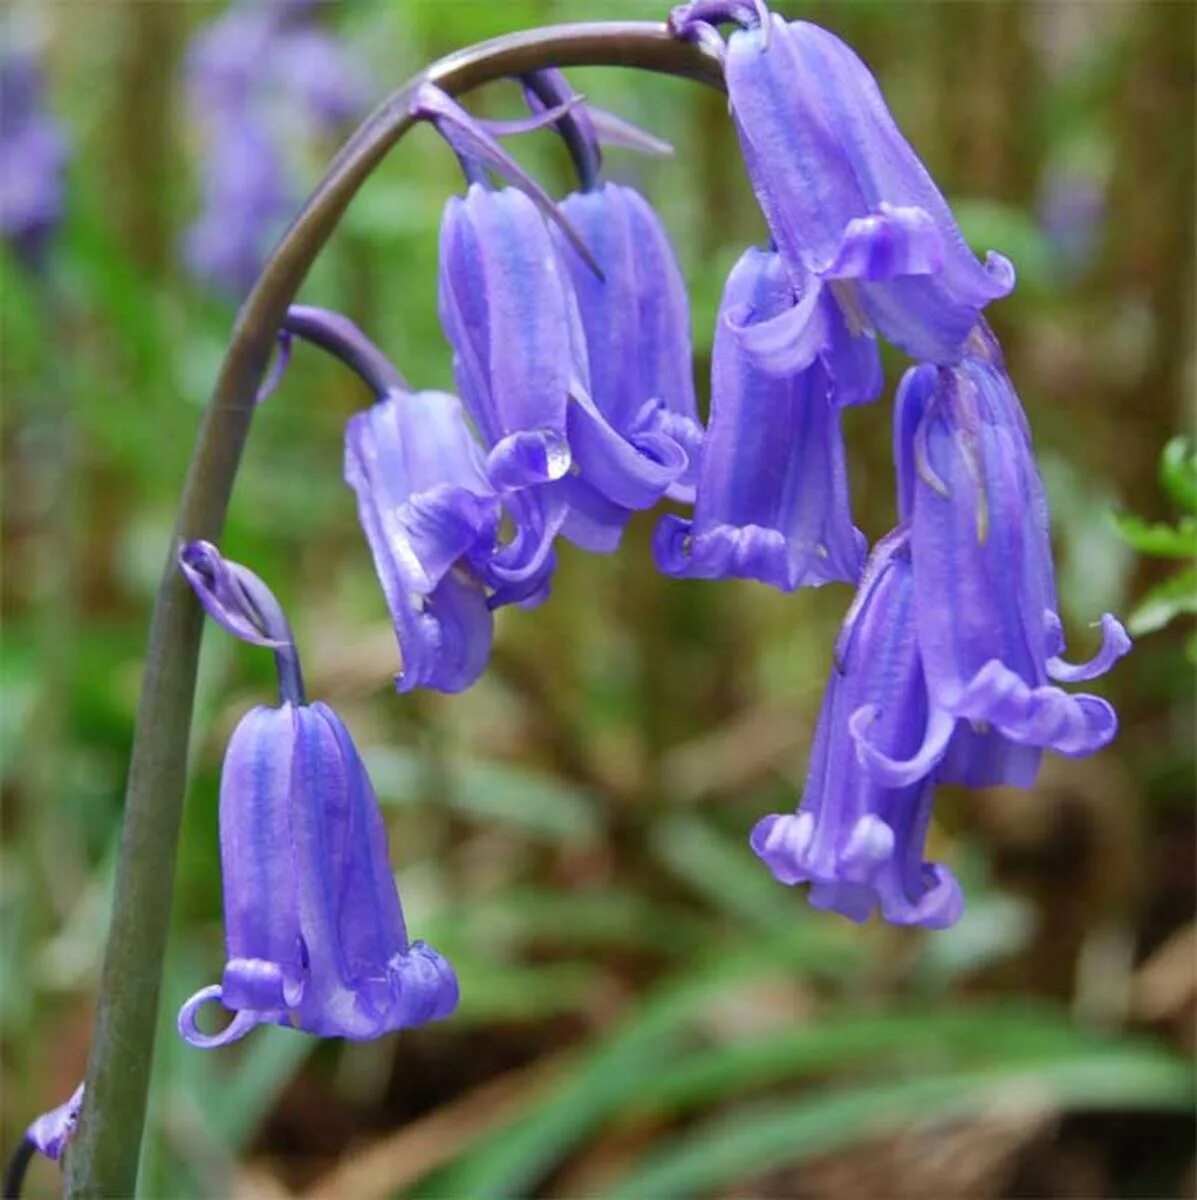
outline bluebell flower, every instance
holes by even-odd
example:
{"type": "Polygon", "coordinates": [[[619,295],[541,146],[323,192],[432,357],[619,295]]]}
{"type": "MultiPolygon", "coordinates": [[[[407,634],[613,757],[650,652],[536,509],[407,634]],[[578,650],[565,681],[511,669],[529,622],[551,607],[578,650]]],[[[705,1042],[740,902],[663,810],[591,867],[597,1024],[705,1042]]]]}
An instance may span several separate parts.
{"type": "Polygon", "coordinates": [[[280,706],[253,708],[237,726],[227,752],[221,781],[220,827],[227,956],[221,983],[201,989],[184,1004],[178,1015],[178,1031],[191,1045],[204,1048],[228,1045],[261,1023],[275,1024],[320,1036],[368,1039],[450,1015],[459,999],[456,977],[448,961],[424,943],[409,941],[387,854],[385,831],[371,784],[344,724],[325,703],[306,703],[291,631],[274,597],[258,577],[202,542],[183,547],[179,564],[208,612],[235,636],[274,648],[280,663],[280,706]],[[219,1033],[206,1034],[196,1025],[199,1009],[217,1002],[234,1015],[219,1033]]]}
{"type": "Polygon", "coordinates": [[[187,52],[186,75],[189,100],[204,135],[205,151],[201,171],[202,213],[184,236],[184,256],[194,275],[230,293],[241,294],[252,284],[296,199],[287,164],[291,131],[329,133],[363,110],[366,100],[359,66],[343,43],[310,22],[312,6],[288,0],[268,0],[265,4],[238,3],[198,32],[187,52]]]}
{"type": "Polygon", "coordinates": [[[803,369],[782,375],[763,370],[745,346],[744,333],[767,323],[791,303],[792,286],[779,253],[750,248],[732,269],[721,301],[712,360],[711,416],[702,458],[693,519],[665,516],[658,527],[654,549],[659,567],[668,574],[711,579],[737,577],[755,579],[785,590],[858,577],[866,548],[864,536],[852,524],[840,411],[833,379],[819,356],[809,360],[803,369]]]}
{"type": "Polygon", "coordinates": [[[65,1103],[37,1117],[26,1130],[26,1140],[44,1156],[54,1161],[60,1161],[63,1154],[77,1132],[79,1117],[83,1102],[84,1086],[81,1082],[65,1103]]]}
{"type": "MultiPolygon", "coordinates": [[[[600,276],[563,244],[559,246],[577,301],[590,366],[590,397],[608,425],[641,455],[640,472],[652,482],[652,500],[665,493],[676,499],[693,501],[703,436],[694,393],[689,305],[682,274],[662,223],[646,200],[632,188],[609,182],[566,196],[560,211],[583,238],[601,271],[600,276]]],[[[617,537],[631,509],[625,507],[611,522],[617,537]]]]}
{"type": "Polygon", "coordinates": [[[1069,693],[1048,681],[1074,683],[1099,676],[1130,648],[1129,638],[1113,615],[1102,617],[1103,646],[1092,662],[1077,667],[1062,660],[1064,644],[1056,597],[1047,506],[1023,411],[988,332],[980,328],[971,343],[973,353],[953,367],[920,366],[906,373],[899,390],[894,423],[901,503],[910,527],[920,647],[931,693],[942,709],[1020,746],[1044,748],[1069,756],[1087,755],[1109,743],[1117,728],[1116,715],[1107,701],[1096,696],[1069,693]]]}
{"type": "Polygon", "coordinates": [[[393,391],[349,421],[346,434],[345,478],[357,494],[359,514],[396,629],[403,666],[396,682],[400,692],[423,686],[453,693],[473,684],[488,662],[494,626],[482,575],[495,552],[500,516],[500,499],[485,473],[482,454],[466,424],[460,400],[446,393],[393,391]]]}
{"type": "Polygon", "coordinates": [[[232,293],[246,293],[252,285],[292,203],[280,149],[271,133],[257,117],[213,111],[209,116],[212,150],[202,164],[203,212],[183,236],[183,253],[188,266],[197,278],[204,279],[232,293]]]}
{"type": "Polygon", "coordinates": [[[801,804],[796,814],[773,814],[761,820],[752,831],[751,846],[782,884],[810,883],[809,903],[864,922],[876,908],[887,922],[941,929],[956,923],[964,907],[959,886],[948,868],[923,861],[938,765],[952,731],[953,720],[934,706],[928,695],[915,628],[915,593],[906,531],[900,529],[878,543],[866,567],[858,595],[845,620],[819,718],[801,804]]]}
{"type": "Polygon", "coordinates": [[[52,235],[61,218],[63,201],[63,171],[67,155],[66,143],[60,125],[47,111],[43,103],[41,71],[30,54],[11,50],[0,56],[0,236],[30,267],[41,267],[52,235]]]}
{"type": "Polygon", "coordinates": [[[775,14],[762,18],[760,5],[697,2],[674,11],[671,24],[681,35],[714,20],[735,20],[746,26],[731,34],[726,47],[726,82],[749,176],[776,243],[794,279],[795,307],[776,321],[788,340],[801,340],[803,322],[818,306],[801,302],[813,289],[829,288],[851,332],[859,337],[872,329],[917,358],[946,364],[958,359],[983,307],[1012,290],[1015,275],[1009,261],[992,253],[983,266],[968,247],[943,196],[896,125],[868,68],[846,44],[823,28],[801,21],[789,24],[775,14]]]}

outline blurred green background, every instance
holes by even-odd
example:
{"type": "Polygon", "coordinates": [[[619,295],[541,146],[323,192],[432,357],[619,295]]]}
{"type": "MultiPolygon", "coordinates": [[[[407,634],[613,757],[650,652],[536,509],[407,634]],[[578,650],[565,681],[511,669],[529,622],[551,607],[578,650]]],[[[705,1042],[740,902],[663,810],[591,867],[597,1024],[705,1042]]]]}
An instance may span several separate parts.
{"type": "MultiPolygon", "coordinates": [[[[215,797],[224,743],[241,712],[271,694],[271,659],[213,630],[206,636],[142,1188],[147,1196],[1168,1196],[1193,1194],[1194,695],[1182,621],[1146,636],[1100,687],[1124,723],[1116,745],[1090,761],[1050,760],[1034,792],[942,790],[930,849],[963,879],[969,910],[956,930],[928,936],[818,913],[769,877],[745,843],[758,816],[794,807],[836,629],[851,596],[842,586],[784,596],[754,584],[667,581],[653,570],[645,515],[610,559],[564,548],[551,602],[534,612],[502,611],[491,670],[464,696],[394,696],[395,642],[341,469],[341,428],[368,395],[343,369],[301,346],[283,386],[258,414],[222,548],[266,577],[292,615],[312,693],[332,703],[350,724],[382,799],[409,926],[456,963],[464,998],[454,1020],[369,1044],[325,1043],[273,1028],[211,1055],[184,1047],[172,1032],[177,1005],[223,966],[215,797]]],[[[220,5],[119,0],[9,8],[44,30],[51,103],[71,138],[67,219],[43,279],[3,263],[3,789],[0,980],[4,1153],[34,1115],[66,1097],[85,1067],[147,618],[189,452],[235,309],[187,280],[177,240],[196,212],[197,134],[180,83],[185,44],[220,5]]],[[[1108,608],[1125,614],[1176,565],[1141,556],[1115,532],[1111,512],[1173,519],[1156,467],[1168,437],[1193,425],[1194,5],[1185,2],[869,3],[777,5],[828,25],[859,48],[978,249],[1000,248],[1019,268],[1018,291],[990,311],[1035,430],[1054,516],[1063,605],[1076,658],[1096,643],[1090,623],[1108,608]],[[1044,195],[1063,180],[1083,198],[1063,220],[1044,220],[1044,195]]],[[[442,203],[459,185],[453,157],[422,129],[400,146],[356,200],[301,296],[352,315],[420,386],[450,386],[449,359],[435,319],[435,243],[442,203]]],[[[692,294],[698,378],[704,382],[717,297],[730,263],[763,233],[721,97],[681,81],[594,70],[572,76],[590,98],[674,143],[672,161],[608,153],[609,174],[643,188],[671,228],[692,294]]],[[[662,16],[665,4],[353,0],[320,15],[357,49],[379,98],[432,58],[473,40],[551,20],[662,16]]],[[[887,402],[847,413],[856,519],[872,540],[894,521],[887,402]]],[[[514,149],[558,195],[572,186],[561,146],[539,133],[514,149]]],[[[295,148],[296,185],[310,188],[335,146],[295,148]]],[[[510,84],[470,99],[475,111],[512,116],[519,98],[510,84]]],[[[37,1164],[28,1194],[56,1194],[56,1168],[37,1164]]]]}

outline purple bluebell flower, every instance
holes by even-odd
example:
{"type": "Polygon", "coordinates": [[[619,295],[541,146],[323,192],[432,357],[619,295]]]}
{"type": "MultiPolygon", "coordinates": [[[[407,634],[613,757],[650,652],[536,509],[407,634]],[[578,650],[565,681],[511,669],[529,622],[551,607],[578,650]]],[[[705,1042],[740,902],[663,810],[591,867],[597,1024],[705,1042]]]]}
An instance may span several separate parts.
{"type": "Polygon", "coordinates": [[[44,1156],[54,1161],[59,1161],[76,1133],[84,1094],[84,1086],[81,1082],[66,1102],[37,1117],[26,1130],[26,1140],[44,1156]]]}
{"type": "Polygon", "coordinates": [[[816,306],[801,304],[812,288],[829,288],[851,332],[859,336],[873,329],[918,359],[949,363],[957,360],[982,308],[1011,290],[1015,277],[1009,261],[992,253],[983,266],[968,247],[941,193],[896,125],[869,70],[846,44],[823,28],[801,21],[788,24],[776,13],[762,20],[758,5],[697,2],[675,10],[671,25],[685,37],[694,24],[733,19],[746,26],[731,34],[726,47],[726,82],[749,176],[776,243],[792,275],[796,296],[795,308],[775,320],[788,341],[801,341],[803,322],[816,306]]]}
{"type": "Polygon", "coordinates": [[[245,293],[254,282],[292,204],[279,147],[264,124],[246,115],[225,116],[216,111],[211,115],[212,153],[204,160],[202,186],[204,206],[201,216],[184,234],[184,257],[194,275],[230,292],[245,293]]]}
{"type": "Polygon", "coordinates": [[[877,908],[886,921],[942,929],[958,921],[963,905],[961,891],[950,870],[923,860],[936,774],[953,722],[929,702],[915,629],[915,594],[906,532],[901,529],[878,543],[868,564],[856,599],[843,625],[819,720],[801,804],[795,815],[768,815],[754,827],[751,845],[780,883],[810,883],[809,903],[862,922],[877,908]]]}
{"type": "Polygon", "coordinates": [[[894,418],[901,504],[910,526],[920,648],[932,696],[942,709],[1016,745],[1050,749],[1068,756],[1086,755],[1109,743],[1118,722],[1110,703],[1094,695],[1071,694],[1048,681],[1078,682],[1102,675],[1131,646],[1128,636],[1113,615],[1102,617],[1103,645],[1094,661],[1077,667],[1062,661],[1063,637],[1056,598],[1047,506],[1025,416],[993,342],[982,327],[972,341],[973,353],[953,367],[921,366],[908,371],[901,384],[894,418]]]}
{"type": "MultiPolygon", "coordinates": [[[[226,753],[220,796],[221,853],[228,955],[221,983],[201,989],[184,1004],[178,1016],[179,1034],[193,1046],[206,1048],[230,1044],[261,1023],[276,1024],[316,1035],[362,1040],[450,1015],[458,1000],[457,980],[448,961],[423,943],[409,941],[387,855],[385,831],[371,784],[344,724],[324,703],[306,703],[296,661],[293,675],[280,674],[281,706],[253,708],[238,724],[226,753]],[[235,1015],[220,1033],[204,1034],[195,1023],[199,1009],[216,1002],[235,1015]]],[[[237,636],[274,647],[282,662],[295,656],[290,630],[273,596],[252,572],[225,559],[208,543],[190,543],[180,552],[181,567],[210,615],[237,636]]]]}
{"type": "Polygon", "coordinates": [[[852,525],[844,449],[835,385],[821,358],[813,357],[802,370],[783,375],[762,370],[746,348],[743,332],[767,323],[791,303],[792,286],[779,253],[750,248],[732,269],[722,298],[712,359],[712,409],[700,471],[693,520],[664,516],[657,530],[654,549],[659,567],[668,574],[711,579],[737,577],[756,579],[784,590],[858,578],[866,547],[864,536],[852,525]]]}
{"type": "Polygon", "coordinates": [[[602,271],[601,278],[564,245],[559,246],[576,295],[587,348],[592,400],[609,425],[644,457],[646,471],[656,462],[661,490],[678,499],[693,500],[703,436],[694,393],[689,303],[677,259],[661,222],[647,201],[635,190],[612,182],[569,195],[561,204],[562,212],[586,243],[602,271]]]}
{"type": "Polygon", "coordinates": [[[1091,264],[1099,248],[1107,206],[1105,181],[1100,170],[1088,164],[1053,161],[1048,166],[1041,181],[1036,202],[1036,209],[1042,231],[1056,251],[1064,268],[1072,275],[1082,272],[1091,264]]]}
{"type": "Polygon", "coordinates": [[[10,50],[0,58],[0,236],[29,267],[40,268],[54,230],[61,219],[63,200],[63,170],[68,153],[60,124],[46,111],[42,97],[42,80],[38,65],[29,54],[10,50]]]}
{"type": "Polygon", "coordinates": [[[359,514],[394,621],[402,659],[397,685],[401,692],[422,686],[453,693],[472,685],[487,664],[494,625],[481,573],[496,551],[500,512],[499,497],[485,474],[482,454],[467,426],[459,399],[446,393],[393,391],[367,410],[352,417],[346,431],[345,479],[357,494],[359,514]]]}
{"type": "Polygon", "coordinates": [[[298,117],[319,132],[329,132],[362,110],[366,99],[358,68],[344,44],[310,23],[310,5],[298,5],[289,0],[270,0],[262,4],[239,3],[199,32],[188,51],[186,68],[189,99],[203,129],[206,148],[202,173],[203,211],[184,239],[184,255],[191,270],[199,278],[231,293],[243,293],[252,283],[296,198],[289,177],[287,158],[288,126],[298,117]]]}

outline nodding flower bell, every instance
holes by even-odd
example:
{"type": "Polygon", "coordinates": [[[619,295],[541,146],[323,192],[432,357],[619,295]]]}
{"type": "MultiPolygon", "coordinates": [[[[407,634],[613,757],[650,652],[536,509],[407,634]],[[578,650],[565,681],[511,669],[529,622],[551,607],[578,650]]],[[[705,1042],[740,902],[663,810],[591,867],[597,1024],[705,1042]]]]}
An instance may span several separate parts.
{"type": "Polygon", "coordinates": [[[385,832],[371,785],[345,725],[327,705],[306,703],[293,637],[276,600],[259,578],[244,567],[224,559],[211,544],[194,541],[181,549],[180,566],[208,613],[235,637],[274,649],[279,668],[281,705],[251,709],[234,731],[223,767],[220,801],[221,854],[228,956],[221,983],[202,989],[184,1004],[178,1016],[178,1032],[193,1046],[206,1048],[230,1044],[261,1023],[276,1024],[320,1036],[368,1039],[450,1015],[459,999],[456,977],[448,961],[422,942],[409,942],[387,853],[385,832]],[[202,1032],[195,1021],[200,1008],[218,1002],[235,1015],[216,1035],[202,1032]]]}
{"type": "MultiPolygon", "coordinates": [[[[613,550],[629,510],[648,508],[687,471],[689,457],[677,440],[661,431],[665,421],[641,403],[625,429],[612,419],[593,394],[587,336],[571,272],[584,269],[605,285],[605,269],[573,222],[500,150],[487,125],[474,119],[434,88],[425,87],[412,111],[434,122],[459,155],[470,182],[465,196],[449,199],[441,227],[439,309],[443,329],[452,347],[456,385],[488,448],[487,474],[501,494],[518,533],[504,569],[526,573],[524,558],[542,562],[558,531],[587,550],[613,550]],[[486,183],[486,170],[498,171],[516,186],[493,191],[486,183]],[[551,222],[564,243],[559,250],[545,222],[551,222]]],[[[564,103],[517,124],[521,130],[554,123],[579,103],[570,93],[564,103]]],[[[619,263],[611,287],[624,295],[632,279],[619,263]]],[[[520,600],[534,590],[525,586],[500,596],[520,600]]]]}
{"type": "Polygon", "coordinates": [[[1017,745],[1049,749],[1070,757],[1089,754],[1110,742],[1118,723],[1110,703],[1096,696],[1069,693],[1048,681],[1077,682],[1098,677],[1130,648],[1130,639],[1112,614],[1102,617],[1103,645],[1094,661],[1077,667],[1062,661],[1063,637],[1056,599],[1047,505],[1032,450],[1026,418],[990,335],[979,329],[971,354],[953,367],[919,366],[902,380],[895,412],[895,435],[902,505],[909,519],[920,647],[931,693],[941,708],[1017,745]]]}
{"type": "Polygon", "coordinates": [[[357,494],[359,515],[395,625],[403,664],[396,685],[402,693],[421,686],[452,693],[465,689],[477,679],[488,661],[493,633],[493,618],[482,581],[486,561],[494,554],[500,517],[500,500],[485,474],[481,451],[467,427],[459,399],[440,392],[411,392],[395,389],[384,395],[375,405],[351,418],[346,431],[345,479],[357,494]]]}
{"type": "Polygon", "coordinates": [[[1014,270],[1005,257],[991,253],[983,266],[967,245],[944,198],[893,119],[872,74],[854,51],[832,33],[808,22],[788,23],[759,4],[696,0],[675,10],[670,22],[679,35],[711,35],[710,23],[731,19],[743,25],[727,40],[725,70],[729,97],[748,173],[776,243],[792,274],[797,295],[793,309],[776,322],[796,341],[810,309],[798,297],[809,292],[808,275],[832,293],[850,329],[859,335],[871,328],[916,358],[943,363],[958,361],[981,309],[1013,288],[1014,270]]]}
{"type": "Polygon", "coordinates": [[[963,909],[962,893],[953,875],[944,866],[924,862],[924,844],[929,825],[937,765],[953,722],[930,704],[915,632],[915,601],[907,534],[900,529],[878,543],[866,567],[858,595],[844,622],[819,719],[801,805],[795,815],[768,815],[754,827],[751,845],[780,883],[810,883],[809,903],[863,923],[877,907],[887,922],[941,929],[956,923],[963,909]],[[878,779],[902,761],[888,783],[878,779]]]}
{"type": "Polygon", "coordinates": [[[44,1156],[54,1161],[60,1161],[63,1155],[76,1133],[84,1094],[84,1084],[80,1083],[67,1101],[36,1118],[29,1126],[25,1135],[26,1141],[44,1156]]]}
{"type": "Polygon", "coordinates": [[[843,438],[834,381],[817,356],[801,370],[783,376],[764,371],[747,351],[740,331],[767,322],[790,303],[791,283],[778,253],[750,248],[732,269],[721,301],[712,360],[712,406],[692,521],[669,515],[659,523],[654,545],[657,563],[666,574],[710,579],[748,577],[788,591],[837,580],[856,581],[867,549],[864,537],[852,524],[843,438]]]}

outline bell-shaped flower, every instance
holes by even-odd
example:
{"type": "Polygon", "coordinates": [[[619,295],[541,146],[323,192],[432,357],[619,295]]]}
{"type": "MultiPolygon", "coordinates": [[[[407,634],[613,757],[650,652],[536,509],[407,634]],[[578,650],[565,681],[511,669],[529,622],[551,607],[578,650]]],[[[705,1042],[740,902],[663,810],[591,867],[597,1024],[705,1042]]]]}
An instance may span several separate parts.
{"type": "Polygon", "coordinates": [[[587,369],[570,291],[551,239],[535,204],[518,189],[491,190],[473,183],[464,198],[452,197],[447,204],[441,228],[439,306],[442,325],[451,345],[456,386],[487,447],[485,466],[487,480],[503,495],[517,532],[513,543],[493,566],[511,580],[545,578],[553,539],[564,522],[568,506],[561,490],[553,487],[574,465],[567,425],[570,392],[584,389],[587,369]]]}
{"type": "MultiPolygon", "coordinates": [[[[983,266],[967,245],[944,198],[893,119],[872,74],[855,53],[835,35],[806,21],[788,24],[775,13],[761,20],[757,5],[712,5],[700,0],[675,12],[672,26],[685,35],[690,21],[733,19],[745,24],[727,39],[725,73],[731,105],[751,183],[800,294],[810,274],[832,293],[853,332],[871,328],[916,358],[945,363],[957,361],[982,308],[1012,289],[1015,274],[1007,259],[992,253],[983,266]]],[[[804,314],[800,302],[777,322],[795,339],[804,314]]]]}
{"type": "Polygon", "coordinates": [[[677,259],[659,218],[645,199],[632,188],[609,182],[570,195],[560,204],[564,216],[582,237],[602,272],[596,275],[561,239],[560,253],[569,270],[586,341],[590,371],[590,396],[604,419],[642,457],[641,469],[674,498],[693,501],[703,434],[698,415],[693,384],[689,302],[677,259]]]}
{"type": "Polygon", "coordinates": [[[796,813],[762,818],[751,833],[752,848],[782,884],[810,883],[809,903],[862,922],[877,908],[887,922],[939,929],[953,925],[962,913],[962,894],[954,877],[944,866],[924,862],[924,844],[930,820],[936,768],[951,734],[953,721],[929,704],[914,628],[914,593],[904,531],[898,531],[878,544],[866,568],[859,593],[845,621],[819,719],[801,805],[796,813]]]}
{"type": "Polygon", "coordinates": [[[1096,696],[1069,693],[1049,682],[1080,682],[1102,674],[1131,646],[1128,636],[1113,615],[1102,617],[1103,646],[1093,662],[1075,667],[1059,657],[1065,647],[1056,601],[1047,507],[1024,413],[993,344],[981,329],[972,342],[973,353],[954,367],[921,366],[908,372],[900,387],[895,413],[895,438],[902,509],[910,525],[920,647],[931,693],[941,708],[1019,746],[1047,748],[1068,756],[1086,755],[1109,743],[1117,728],[1116,715],[1107,701],[1096,696]]]}
{"type": "Polygon", "coordinates": [[[499,498],[486,475],[481,451],[467,426],[459,399],[443,392],[413,392],[395,388],[368,409],[351,417],[346,430],[345,479],[357,496],[359,515],[388,604],[400,649],[402,668],[396,680],[400,692],[422,686],[450,693],[462,690],[476,681],[489,659],[494,622],[482,576],[495,550],[500,518],[499,498]]]}
{"type": "Polygon", "coordinates": [[[834,382],[819,357],[809,359],[804,369],[783,376],[762,369],[746,347],[743,333],[771,320],[792,298],[791,282],[778,253],[750,248],[732,269],[722,299],[713,349],[711,415],[703,453],[692,521],[666,515],[657,529],[654,547],[657,563],[666,574],[711,579],[738,577],[756,579],[784,590],[858,578],[866,547],[864,536],[852,525],[844,448],[834,382]]]}
{"type": "Polygon", "coordinates": [[[67,1101],[36,1118],[29,1126],[25,1135],[26,1141],[44,1156],[58,1162],[76,1134],[84,1093],[84,1084],[80,1083],[67,1101]]]}
{"type": "MultiPolygon", "coordinates": [[[[448,962],[422,942],[409,942],[387,854],[385,831],[371,784],[345,726],[326,704],[306,704],[297,668],[293,678],[279,677],[284,702],[277,708],[257,707],[243,718],[230,741],[221,780],[220,825],[227,959],[221,983],[204,988],[185,1003],[178,1016],[179,1033],[192,1045],[205,1048],[229,1044],[260,1023],[277,1024],[320,1036],[366,1039],[449,1015],[458,1003],[457,980],[448,962]],[[199,1009],[218,1002],[234,1016],[219,1033],[207,1034],[196,1025],[199,1009]]],[[[180,564],[210,614],[232,632],[294,655],[294,644],[284,617],[264,584],[245,568],[225,560],[207,543],[193,543],[183,549],[180,564]]]]}

